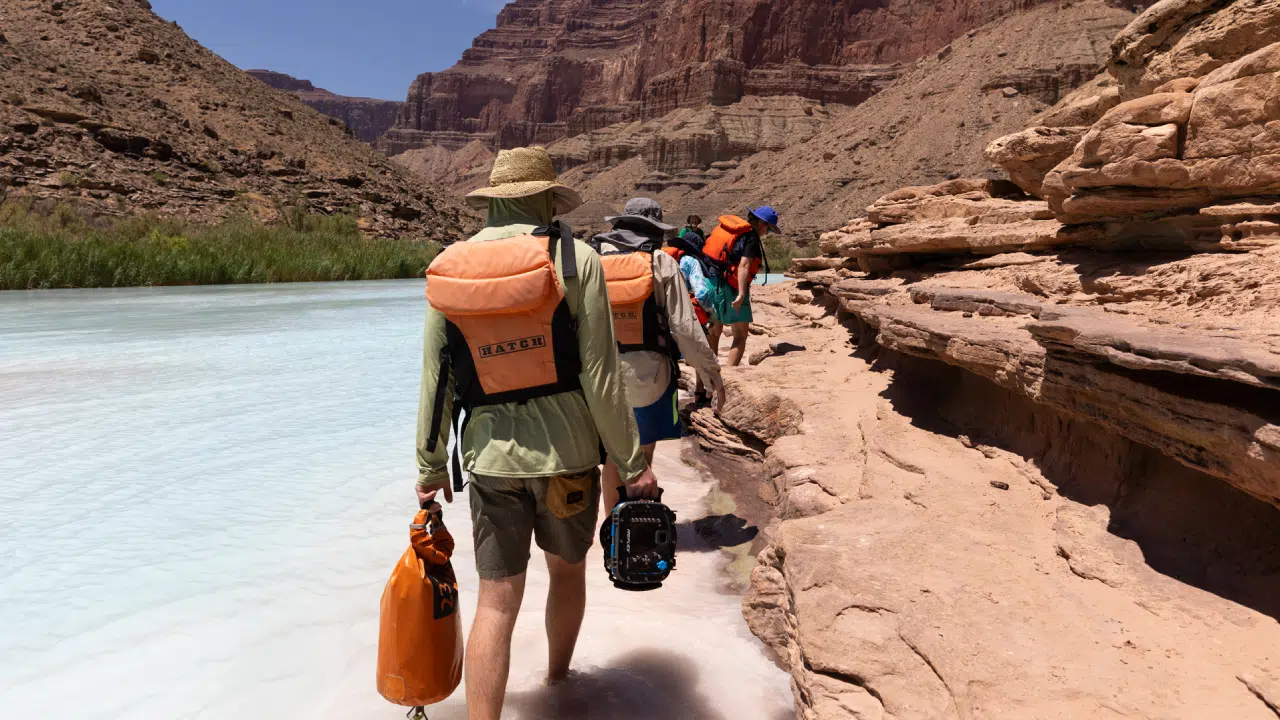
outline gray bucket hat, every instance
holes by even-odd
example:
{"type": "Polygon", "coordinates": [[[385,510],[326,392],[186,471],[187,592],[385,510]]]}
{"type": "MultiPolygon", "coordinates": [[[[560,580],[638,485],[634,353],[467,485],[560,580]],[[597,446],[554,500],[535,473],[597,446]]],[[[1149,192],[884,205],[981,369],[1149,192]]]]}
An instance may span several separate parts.
{"type": "Polygon", "coordinates": [[[643,222],[665,233],[675,231],[675,227],[662,222],[663,212],[661,205],[657,201],[647,198],[633,198],[627,202],[624,208],[623,215],[606,217],[606,221],[616,226],[620,220],[633,220],[643,222]]]}

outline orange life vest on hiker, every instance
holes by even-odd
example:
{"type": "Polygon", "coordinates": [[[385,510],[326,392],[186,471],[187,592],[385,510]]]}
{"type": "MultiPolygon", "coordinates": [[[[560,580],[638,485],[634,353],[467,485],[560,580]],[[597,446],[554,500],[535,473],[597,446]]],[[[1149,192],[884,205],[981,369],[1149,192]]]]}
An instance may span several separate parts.
{"type": "Polygon", "coordinates": [[[377,690],[386,700],[403,706],[420,707],[440,702],[449,697],[462,681],[463,637],[456,578],[450,561],[455,545],[454,539],[441,522],[428,527],[428,511],[421,510],[410,527],[410,545],[393,570],[381,599],[377,673],[377,690]]]}
{"type": "MultiPolygon", "coordinates": [[[[732,262],[730,257],[739,238],[752,231],[751,225],[745,220],[736,216],[728,215],[719,217],[719,225],[708,237],[703,249],[704,255],[720,267],[723,278],[733,290],[738,290],[738,274],[739,266],[737,262],[732,262]]],[[[760,269],[761,261],[758,257],[749,259],[750,279],[754,280],[760,269]]]]}
{"type": "MultiPolygon", "coordinates": [[[[562,266],[565,279],[578,276],[573,233],[560,222],[529,235],[490,241],[457,243],[441,253],[428,269],[427,298],[432,307],[446,316],[446,343],[441,353],[439,381],[436,387],[428,451],[434,451],[443,419],[443,405],[451,371],[454,382],[454,425],[460,438],[466,423],[458,427],[459,415],[465,410],[469,420],[473,408],[516,402],[581,390],[580,378],[581,366],[576,327],[555,262],[558,247],[563,245],[562,266]]],[[[455,445],[452,468],[456,490],[462,490],[460,459],[455,445]]]]}
{"type": "MultiPolygon", "coordinates": [[[[653,244],[646,244],[643,249],[625,249],[611,250],[603,249],[600,242],[610,243],[609,235],[600,235],[593,242],[600,254],[612,311],[615,336],[620,352],[648,351],[670,356],[675,363],[679,361],[679,349],[670,331],[668,313],[658,303],[655,295],[654,264],[653,244]]],[[[619,247],[611,242],[610,247],[619,247]]]]}

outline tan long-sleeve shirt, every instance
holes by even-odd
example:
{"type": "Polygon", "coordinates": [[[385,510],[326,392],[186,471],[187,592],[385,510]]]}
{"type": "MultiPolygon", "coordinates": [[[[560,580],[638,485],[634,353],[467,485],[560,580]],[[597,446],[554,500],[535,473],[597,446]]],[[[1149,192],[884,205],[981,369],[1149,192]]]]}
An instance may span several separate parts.
{"type": "MultiPolygon", "coordinates": [[[[575,240],[578,277],[565,283],[566,298],[578,325],[582,391],[475,409],[461,443],[463,468],[470,473],[499,477],[540,477],[587,471],[599,465],[601,443],[617,467],[624,482],[631,482],[647,468],[623,380],[604,275],[598,256],[587,244],[575,240]]],[[[453,396],[451,387],[446,395],[445,414],[435,452],[427,452],[433,400],[440,368],[439,357],[445,342],[445,316],[428,306],[425,330],[423,370],[417,439],[419,486],[437,485],[448,481],[448,445],[453,396]]],[[[533,225],[511,225],[483,230],[469,241],[480,242],[532,233],[533,225]]],[[[557,270],[563,278],[562,257],[556,257],[557,270]]]]}

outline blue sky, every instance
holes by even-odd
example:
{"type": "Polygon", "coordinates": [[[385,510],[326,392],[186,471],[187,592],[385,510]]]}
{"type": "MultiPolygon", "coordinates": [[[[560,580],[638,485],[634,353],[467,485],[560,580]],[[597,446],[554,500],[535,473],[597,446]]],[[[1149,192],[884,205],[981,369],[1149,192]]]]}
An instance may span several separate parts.
{"type": "Polygon", "coordinates": [[[243,69],[265,68],[312,80],[316,85],[341,94],[403,100],[410,83],[419,73],[451,67],[476,35],[492,26],[504,0],[151,0],[154,11],[164,19],[177,21],[189,36],[243,69]]]}

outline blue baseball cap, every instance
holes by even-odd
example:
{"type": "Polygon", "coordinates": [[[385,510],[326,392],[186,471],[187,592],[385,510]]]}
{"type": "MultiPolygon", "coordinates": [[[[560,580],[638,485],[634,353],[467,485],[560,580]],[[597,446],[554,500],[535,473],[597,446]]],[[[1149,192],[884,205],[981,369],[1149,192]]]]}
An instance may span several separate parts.
{"type": "Polygon", "coordinates": [[[779,216],[776,210],[770,206],[761,206],[757,208],[748,207],[748,212],[767,224],[774,233],[781,234],[778,224],[779,220],[779,216]]]}

